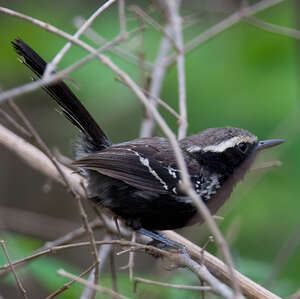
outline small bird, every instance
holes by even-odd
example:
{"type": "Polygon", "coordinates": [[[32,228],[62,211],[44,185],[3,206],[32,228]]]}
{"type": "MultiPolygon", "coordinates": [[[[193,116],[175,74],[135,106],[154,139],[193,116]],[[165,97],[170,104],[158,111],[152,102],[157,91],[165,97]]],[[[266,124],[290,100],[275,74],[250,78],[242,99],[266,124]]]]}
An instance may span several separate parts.
{"type": "MultiPolygon", "coordinates": [[[[87,181],[87,188],[90,199],[105,209],[124,220],[127,226],[134,230],[150,237],[157,242],[161,242],[168,246],[177,246],[174,242],[159,234],[157,230],[176,229],[204,221],[191,200],[180,188],[181,178],[181,172],[178,168],[172,147],[167,139],[162,137],[142,138],[117,144],[112,143],[74,94],[64,82],[58,82],[44,87],[53,99],[57,102],[65,116],[81,131],[81,137],[76,146],[76,161],[72,163],[79,168],[87,181]]],[[[178,140],[186,164],[191,181],[196,192],[214,215],[230,196],[236,183],[241,180],[253,162],[258,152],[264,149],[276,146],[284,141],[279,139],[259,141],[257,137],[243,129],[228,127],[222,128],[209,128],[197,134],[178,140]]],[[[47,63],[21,39],[16,39],[12,43],[17,53],[21,56],[24,63],[39,77],[43,76],[47,63]]]]}

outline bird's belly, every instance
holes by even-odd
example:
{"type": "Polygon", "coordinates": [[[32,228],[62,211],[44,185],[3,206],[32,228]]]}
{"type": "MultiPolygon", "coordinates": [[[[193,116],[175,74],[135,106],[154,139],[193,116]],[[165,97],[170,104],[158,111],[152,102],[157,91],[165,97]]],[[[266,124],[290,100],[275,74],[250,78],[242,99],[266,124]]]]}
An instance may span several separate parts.
{"type": "Polygon", "coordinates": [[[111,211],[116,215],[125,220],[126,224],[134,229],[144,228],[150,230],[164,230],[181,228],[187,225],[189,221],[196,213],[196,209],[192,204],[190,200],[186,200],[183,198],[177,198],[171,195],[139,190],[121,181],[117,180],[101,175],[97,176],[93,175],[90,179],[88,177],[88,190],[91,197],[102,207],[111,211]]]}

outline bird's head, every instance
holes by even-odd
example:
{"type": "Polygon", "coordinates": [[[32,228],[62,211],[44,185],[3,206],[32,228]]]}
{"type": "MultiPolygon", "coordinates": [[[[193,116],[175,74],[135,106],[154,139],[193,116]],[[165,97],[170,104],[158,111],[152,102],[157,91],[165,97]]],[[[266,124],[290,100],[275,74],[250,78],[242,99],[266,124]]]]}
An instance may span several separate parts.
{"type": "Polygon", "coordinates": [[[235,169],[239,168],[248,158],[253,157],[261,150],[275,146],[284,142],[282,139],[274,139],[259,141],[257,137],[248,131],[243,129],[228,127],[223,128],[209,128],[196,135],[190,136],[180,141],[181,146],[186,152],[190,154],[202,165],[206,167],[212,172],[227,175],[229,175],[233,173],[235,169]]]}

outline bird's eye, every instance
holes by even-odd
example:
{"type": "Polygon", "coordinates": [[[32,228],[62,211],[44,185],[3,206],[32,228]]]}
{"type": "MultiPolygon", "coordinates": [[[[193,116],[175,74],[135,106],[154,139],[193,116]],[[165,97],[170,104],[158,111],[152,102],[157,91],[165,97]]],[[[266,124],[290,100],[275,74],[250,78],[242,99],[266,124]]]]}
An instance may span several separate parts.
{"type": "Polygon", "coordinates": [[[241,152],[244,153],[247,151],[248,147],[248,145],[246,143],[242,142],[238,144],[238,147],[241,152]]]}

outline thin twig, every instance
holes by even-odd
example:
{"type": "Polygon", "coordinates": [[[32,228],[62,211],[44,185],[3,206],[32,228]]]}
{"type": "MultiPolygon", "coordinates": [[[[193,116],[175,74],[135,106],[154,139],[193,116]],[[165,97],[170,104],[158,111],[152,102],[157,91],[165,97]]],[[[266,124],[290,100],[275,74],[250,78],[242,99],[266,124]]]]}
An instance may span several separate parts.
{"type": "MultiPolygon", "coordinates": [[[[64,245],[56,246],[43,250],[41,250],[25,258],[20,259],[11,263],[13,264],[11,265],[15,266],[34,259],[40,256],[50,254],[54,254],[58,251],[69,249],[78,248],[83,247],[90,246],[90,242],[80,242],[76,243],[73,243],[64,245]]],[[[104,241],[95,241],[96,246],[97,245],[118,245],[124,247],[135,247],[135,249],[140,250],[138,249],[148,250],[162,256],[167,256],[168,252],[165,251],[152,246],[140,244],[141,243],[134,243],[129,241],[121,240],[106,240],[104,241]]],[[[5,264],[7,265],[0,266],[0,271],[10,268],[10,264],[5,264]]]]}
{"type": "MultiPolygon", "coordinates": [[[[71,287],[71,286],[76,280],[75,281],[74,279],[69,282],[65,284],[60,288],[45,298],[47,299],[51,299],[55,297],[71,287]]],[[[84,276],[94,269],[95,265],[96,264],[93,264],[87,269],[79,275],[80,278],[84,276]]]]}
{"type": "MultiPolygon", "coordinates": [[[[102,5],[91,15],[89,19],[87,19],[73,36],[75,38],[79,38],[92,24],[98,16],[115,2],[117,0],[109,0],[102,5]]],[[[51,62],[47,64],[47,66],[43,76],[45,80],[46,79],[49,78],[50,74],[56,69],[56,67],[63,57],[68,51],[73,43],[69,42],[57,53],[57,54],[51,62]]]]}
{"type": "Polygon", "coordinates": [[[281,35],[290,37],[296,39],[300,40],[300,31],[298,30],[273,24],[266,22],[263,21],[253,17],[247,16],[243,18],[245,19],[244,20],[253,25],[257,27],[266,31],[281,35]]]}
{"type": "MultiPolygon", "coordinates": [[[[95,267],[88,277],[88,282],[95,284],[95,285],[98,284],[98,280],[96,276],[97,274],[98,278],[103,268],[112,249],[113,248],[111,244],[109,245],[100,247],[98,251],[98,257],[99,263],[97,266],[98,269],[95,267]]],[[[95,297],[95,290],[92,289],[88,287],[85,287],[80,297],[80,299],[90,299],[95,297]]],[[[104,237],[103,241],[110,241],[112,237],[108,234],[104,237]]]]}
{"type": "MultiPolygon", "coordinates": [[[[93,282],[95,285],[98,284],[99,276],[99,268],[98,266],[101,261],[98,258],[98,253],[97,246],[96,246],[94,233],[89,224],[88,218],[81,201],[81,200],[80,196],[77,201],[79,210],[83,223],[84,226],[89,238],[91,245],[91,253],[95,262],[95,267],[93,272],[93,282]]],[[[94,299],[96,294],[96,292],[92,292],[88,298],[94,299]]]]}
{"type": "Polygon", "coordinates": [[[168,15],[170,19],[170,23],[173,28],[173,34],[174,38],[178,51],[176,54],[178,86],[179,104],[180,117],[178,131],[178,138],[179,140],[186,137],[187,127],[188,127],[187,118],[186,95],[185,69],[184,52],[184,46],[182,28],[182,23],[179,11],[181,0],[170,0],[165,2],[168,9],[168,15]]]}
{"type": "MultiPolygon", "coordinates": [[[[44,254],[43,253],[44,251],[54,247],[57,246],[65,244],[74,240],[84,235],[86,231],[84,227],[81,227],[77,229],[68,233],[61,237],[53,241],[46,242],[44,245],[33,253],[33,256],[37,255],[37,257],[44,254]]],[[[104,225],[103,224],[100,220],[100,219],[97,218],[92,221],[89,224],[91,228],[98,228],[104,225]]],[[[0,277],[1,277],[5,275],[10,271],[7,267],[5,271],[5,269],[0,271],[0,277]]],[[[21,260],[28,262],[29,262],[33,260],[34,259],[30,259],[26,260],[26,258],[21,260]]],[[[18,268],[21,265],[23,264],[18,264],[18,268]]]]}
{"type": "MultiPolygon", "coordinates": [[[[168,56],[169,52],[171,48],[171,42],[164,36],[162,36],[160,43],[159,49],[156,58],[153,70],[151,75],[151,79],[149,89],[150,98],[149,102],[155,107],[157,106],[155,99],[159,97],[164,78],[167,68],[165,62],[168,56]]],[[[148,137],[152,136],[152,133],[155,125],[153,117],[149,110],[145,107],[146,111],[145,112],[145,116],[141,124],[140,137],[148,137]]],[[[170,32],[173,30],[170,24],[165,25],[165,31],[170,32]]]]}
{"type": "Polygon", "coordinates": [[[72,194],[72,195],[76,197],[77,196],[68,180],[60,166],[60,165],[46,144],[42,139],[31,123],[25,115],[18,106],[13,100],[10,100],[9,103],[10,106],[16,114],[21,120],[26,128],[30,133],[36,142],[46,154],[57,170],[65,184],[65,185],[69,190],[72,194]]]}
{"type": "MultiPolygon", "coordinates": [[[[246,11],[244,10],[242,14],[240,10],[232,14],[215,25],[212,26],[208,29],[190,41],[185,44],[184,53],[188,53],[213,38],[217,35],[232,27],[234,25],[240,21],[246,16],[251,16],[257,13],[267,9],[285,0],[263,0],[253,5],[248,7],[246,11]]],[[[174,53],[166,62],[167,66],[173,63],[176,59],[176,55],[174,53]]]]}
{"type": "Polygon", "coordinates": [[[57,271],[58,275],[72,279],[79,283],[88,287],[96,291],[112,297],[114,298],[121,299],[126,299],[128,298],[115,292],[111,290],[91,283],[75,275],[71,274],[67,272],[62,269],[61,269],[57,271]]]}
{"type": "Polygon", "coordinates": [[[120,24],[120,36],[122,36],[125,40],[127,37],[126,22],[125,5],[125,0],[119,0],[118,3],[119,22],[120,24]]]}
{"type": "Polygon", "coordinates": [[[282,165],[281,161],[277,160],[273,160],[275,161],[264,162],[254,166],[250,168],[250,171],[254,171],[268,169],[274,167],[280,167],[282,165]]]}
{"type": "MultiPolygon", "coordinates": [[[[112,53],[113,53],[133,64],[138,65],[139,65],[139,58],[135,55],[127,51],[123,48],[119,46],[114,46],[107,50],[112,53]]],[[[99,45],[106,44],[107,42],[106,40],[95,31],[91,28],[88,28],[84,34],[84,35],[96,44],[99,45]]],[[[76,27],[79,27],[84,23],[85,19],[79,16],[75,18],[74,19],[74,23],[76,27]]],[[[145,68],[149,71],[153,68],[152,64],[150,62],[146,61],[145,62],[145,68]]],[[[127,33],[127,36],[131,34],[127,33]]]]}
{"type": "Polygon", "coordinates": [[[118,288],[117,276],[116,269],[114,253],[115,251],[113,247],[112,250],[110,252],[110,269],[112,281],[113,290],[117,293],[119,293],[118,288]]]}
{"type": "Polygon", "coordinates": [[[142,18],[160,32],[167,38],[168,38],[171,43],[176,51],[177,52],[179,52],[180,51],[178,47],[178,46],[173,38],[169,33],[170,32],[166,31],[164,27],[163,27],[152,18],[148,15],[139,7],[135,5],[131,5],[128,9],[135,12],[136,14],[142,18]]]}
{"type": "Polygon", "coordinates": [[[0,243],[1,246],[9,264],[9,268],[10,268],[16,281],[18,288],[23,297],[23,298],[28,299],[27,292],[24,288],[19,277],[18,277],[11,260],[9,256],[8,251],[6,247],[5,241],[3,240],[1,240],[0,243]]]}
{"type": "MultiPolygon", "coordinates": [[[[134,259],[134,254],[135,254],[134,250],[131,249],[133,248],[129,248],[129,260],[127,265],[120,268],[123,270],[125,269],[129,269],[129,277],[131,281],[133,278],[134,259]]],[[[131,242],[136,242],[136,234],[134,231],[132,234],[131,242]]],[[[120,255],[120,252],[117,254],[120,255]]],[[[124,252],[125,251],[121,252],[124,253],[124,252]]],[[[126,251],[127,253],[127,250],[126,251]]]]}
{"type": "MultiPolygon", "coordinates": [[[[152,94],[149,93],[151,92],[143,88],[140,88],[141,90],[142,91],[148,96],[150,100],[154,100],[153,105],[155,104],[159,104],[161,106],[173,116],[179,121],[180,119],[180,115],[169,105],[164,101],[159,98],[160,97],[155,96],[152,94]]],[[[116,79],[117,81],[121,83],[125,83],[117,78],[116,79]]]]}
{"type": "Polygon", "coordinates": [[[286,264],[289,259],[295,252],[298,247],[299,249],[300,239],[300,223],[297,223],[297,224],[290,234],[288,236],[286,240],[281,247],[273,263],[272,264],[272,270],[266,278],[264,284],[265,287],[270,286],[272,282],[274,282],[283,268],[286,264]]]}
{"type": "Polygon", "coordinates": [[[2,109],[0,109],[0,115],[10,124],[16,129],[23,135],[28,136],[26,137],[31,138],[32,136],[29,131],[24,128],[24,126],[22,126],[13,118],[5,111],[2,109]]]}
{"type": "Polygon", "coordinates": [[[195,286],[181,285],[165,283],[151,280],[145,279],[138,277],[134,277],[134,292],[136,292],[137,287],[138,283],[142,283],[164,287],[179,289],[186,290],[206,291],[211,291],[212,289],[211,287],[207,286],[195,286]]]}

